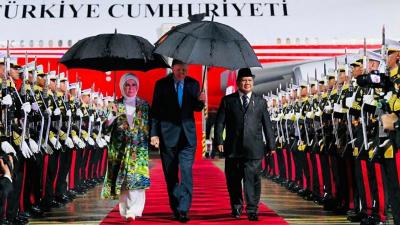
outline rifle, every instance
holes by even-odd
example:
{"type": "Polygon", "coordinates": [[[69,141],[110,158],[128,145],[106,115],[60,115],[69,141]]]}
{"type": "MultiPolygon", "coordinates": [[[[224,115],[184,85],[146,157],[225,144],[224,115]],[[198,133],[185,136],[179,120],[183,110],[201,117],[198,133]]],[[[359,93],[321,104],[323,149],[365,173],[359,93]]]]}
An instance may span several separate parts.
{"type": "Polygon", "coordinates": [[[87,131],[89,138],[91,134],[92,122],[90,118],[91,116],[91,114],[93,114],[92,110],[93,106],[92,108],[93,101],[94,95],[93,97],[94,91],[94,85],[93,83],[91,90],[90,98],[89,101],[89,105],[88,110],[89,116],[88,131],[87,131]]]}
{"type": "MultiPolygon", "coordinates": [[[[34,89],[34,85],[36,84],[37,80],[37,67],[36,62],[37,64],[36,56],[35,58],[35,62],[34,69],[32,72],[33,81],[31,85],[30,92],[31,95],[33,99],[33,100],[37,105],[37,100],[35,96],[34,89]]],[[[43,133],[45,118],[44,120],[44,116],[39,106],[38,109],[38,110],[41,117],[41,123],[38,140],[38,148],[40,152],[41,150],[41,145],[43,133]]]]}

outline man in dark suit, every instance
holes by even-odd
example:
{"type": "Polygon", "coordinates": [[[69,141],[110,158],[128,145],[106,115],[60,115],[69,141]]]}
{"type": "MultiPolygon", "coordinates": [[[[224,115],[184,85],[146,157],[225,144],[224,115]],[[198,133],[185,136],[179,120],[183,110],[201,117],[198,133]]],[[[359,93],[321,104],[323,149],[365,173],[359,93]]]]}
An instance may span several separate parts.
{"type": "Polygon", "coordinates": [[[157,81],[154,91],[151,113],[151,144],[160,150],[161,158],[168,191],[170,206],[173,212],[175,219],[181,222],[186,222],[190,219],[187,214],[191,205],[192,197],[192,168],[196,146],[196,134],[194,118],[194,111],[199,111],[203,110],[205,97],[204,93],[200,93],[199,83],[192,78],[187,76],[187,65],[179,60],[173,60],[172,65],[172,73],[166,77],[157,81]],[[178,165],[181,173],[181,180],[179,183],[178,174],[178,165]]]}
{"type": "Polygon", "coordinates": [[[215,126],[215,143],[219,151],[224,153],[225,159],[225,172],[233,217],[239,219],[242,213],[243,206],[242,187],[242,180],[244,180],[244,191],[246,203],[246,212],[250,221],[258,221],[258,205],[260,200],[262,161],[263,157],[275,148],[272,127],[266,101],[261,97],[252,92],[254,81],[254,76],[249,68],[244,68],[239,70],[237,80],[238,91],[232,94],[223,97],[217,115],[215,126]],[[226,130],[226,138],[223,142],[222,135],[224,127],[226,130]],[[267,146],[263,140],[263,135],[264,135],[267,146]]]}

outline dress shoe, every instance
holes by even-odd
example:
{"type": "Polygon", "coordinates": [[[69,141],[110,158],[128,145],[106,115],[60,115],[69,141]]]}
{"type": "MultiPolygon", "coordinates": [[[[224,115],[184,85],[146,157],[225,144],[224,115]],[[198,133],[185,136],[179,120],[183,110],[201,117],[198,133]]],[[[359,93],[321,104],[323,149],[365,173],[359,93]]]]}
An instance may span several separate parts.
{"type": "Polygon", "coordinates": [[[234,218],[239,219],[240,219],[240,218],[242,214],[242,209],[233,209],[231,214],[234,218]]]}
{"type": "Polygon", "coordinates": [[[360,212],[356,213],[358,212],[348,212],[347,220],[351,222],[361,222],[361,220],[366,216],[364,215],[360,212]]]}
{"type": "Polygon", "coordinates": [[[179,212],[175,211],[176,212],[173,212],[172,220],[177,221],[179,221],[180,217],[180,216],[179,212]]]}
{"type": "Polygon", "coordinates": [[[33,218],[39,218],[43,217],[44,212],[43,211],[40,207],[36,205],[37,206],[31,206],[31,209],[30,207],[29,211],[31,214],[33,218]]]}
{"type": "Polygon", "coordinates": [[[363,218],[361,221],[360,225],[374,225],[385,224],[385,222],[381,222],[379,218],[380,217],[374,216],[370,216],[363,218]]]}
{"type": "Polygon", "coordinates": [[[125,218],[126,222],[130,223],[134,221],[135,221],[135,216],[131,217],[129,217],[125,218]]]}
{"type": "Polygon", "coordinates": [[[318,205],[322,205],[323,203],[322,202],[322,198],[320,196],[314,195],[314,200],[313,198],[314,203],[318,205]]]}
{"type": "Polygon", "coordinates": [[[257,214],[249,214],[248,216],[248,220],[251,221],[258,221],[258,217],[257,214]]]}
{"type": "Polygon", "coordinates": [[[180,212],[179,221],[179,222],[184,223],[188,222],[190,219],[187,214],[187,212],[180,212]]]}
{"type": "Polygon", "coordinates": [[[18,216],[23,218],[28,219],[33,216],[31,214],[29,211],[25,211],[23,212],[19,212],[18,216]]]}
{"type": "Polygon", "coordinates": [[[12,225],[11,222],[4,218],[2,219],[0,219],[0,225],[12,225]]]}
{"type": "Polygon", "coordinates": [[[28,223],[28,220],[23,219],[19,217],[17,217],[10,221],[12,223],[10,224],[17,225],[24,225],[28,223]]]}
{"type": "Polygon", "coordinates": [[[61,197],[56,197],[55,200],[59,203],[64,205],[70,202],[68,199],[61,197]]]}
{"type": "Polygon", "coordinates": [[[53,201],[46,201],[42,203],[41,203],[40,207],[42,208],[44,212],[48,212],[52,209],[50,208],[59,208],[63,206],[64,205],[60,203],[55,200],[51,200],[53,201]]]}
{"type": "Polygon", "coordinates": [[[297,193],[298,195],[302,197],[306,195],[306,190],[304,189],[300,189],[297,193]]]}
{"type": "Polygon", "coordinates": [[[313,201],[314,199],[314,194],[310,191],[306,191],[308,192],[304,195],[306,196],[303,196],[303,199],[307,201],[313,201]]]}
{"type": "Polygon", "coordinates": [[[75,199],[77,194],[74,190],[68,190],[66,193],[67,196],[72,199],[75,199]]]}

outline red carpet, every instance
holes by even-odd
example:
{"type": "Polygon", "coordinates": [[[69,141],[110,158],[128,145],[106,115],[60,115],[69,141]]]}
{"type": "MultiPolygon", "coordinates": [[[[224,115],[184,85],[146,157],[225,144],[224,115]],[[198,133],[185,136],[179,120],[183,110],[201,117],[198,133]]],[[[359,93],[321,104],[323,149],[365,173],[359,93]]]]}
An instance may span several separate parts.
{"type": "MultiPolygon", "coordinates": [[[[189,215],[191,219],[187,224],[194,224],[192,225],[203,224],[233,225],[258,224],[266,224],[277,225],[288,224],[285,220],[263,204],[260,204],[259,211],[259,222],[249,222],[245,213],[239,221],[229,216],[231,211],[224,173],[210,161],[206,160],[195,161],[193,172],[194,185],[192,206],[189,215]]],[[[151,188],[146,193],[146,203],[143,216],[131,223],[139,225],[144,224],[181,224],[177,221],[171,221],[172,214],[169,207],[168,198],[160,160],[153,160],[154,165],[151,171],[151,188]]],[[[104,219],[100,224],[125,224],[124,220],[119,216],[118,204],[104,219]]]]}

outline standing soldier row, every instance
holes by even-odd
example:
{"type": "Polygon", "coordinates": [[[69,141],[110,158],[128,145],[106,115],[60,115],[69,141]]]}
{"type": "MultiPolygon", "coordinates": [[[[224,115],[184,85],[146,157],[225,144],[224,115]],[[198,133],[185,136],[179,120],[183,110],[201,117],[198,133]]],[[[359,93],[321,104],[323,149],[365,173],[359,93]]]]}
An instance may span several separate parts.
{"type": "Polygon", "coordinates": [[[318,75],[316,70],[314,81],[305,82],[299,81],[296,85],[292,84],[285,90],[278,90],[278,95],[266,97],[274,126],[277,148],[272,157],[266,162],[270,177],[275,181],[280,183],[292,192],[296,192],[305,199],[322,205],[324,210],[346,215],[348,220],[362,224],[388,224],[388,215],[393,216],[394,224],[400,224],[400,191],[399,187],[400,157],[400,120],[398,120],[400,108],[400,73],[399,69],[400,43],[392,40],[385,40],[380,54],[361,49],[359,54],[347,54],[343,64],[336,63],[334,72],[327,72],[326,68],[322,77],[317,80],[318,75]]]}
{"type": "Polygon", "coordinates": [[[2,55],[0,59],[1,97],[1,116],[0,127],[1,147],[0,156],[11,155],[13,159],[12,178],[12,191],[0,197],[0,224],[26,224],[31,217],[41,217],[53,208],[61,207],[80,195],[84,195],[88,189],[101,183],[104,177],[106,164],[108,135],[103,127],[104,122],[111,114],[113,99],[94,92],[94,88],[81,91],[81,83],[69,84],[68,77],[63,73],[57,73],[53,71],[44,72],[43,67],[35,62],[27,63],[23,66],[18,65],[17,60],[7,55],[2,55]]]}

